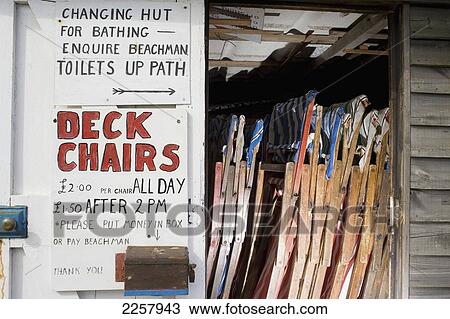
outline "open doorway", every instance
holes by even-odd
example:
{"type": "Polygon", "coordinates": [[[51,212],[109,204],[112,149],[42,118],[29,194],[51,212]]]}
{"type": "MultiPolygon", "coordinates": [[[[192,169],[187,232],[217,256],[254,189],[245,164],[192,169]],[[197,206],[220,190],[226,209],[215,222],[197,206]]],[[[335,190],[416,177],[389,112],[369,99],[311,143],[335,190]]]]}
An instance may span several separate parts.
{"type": "Polygon", "coordinates": [[[245,6],[241,7],[211,4],[209,8],[209,37],[208,88],[209,96],[207,138],[207,200],[211,206],[207,251],[207,286],[209,298],[386,298],[390,297],[390,260],[392,244],[388,204],[390,192],[389,96],[388,21],[386,12],[363,12],[344,10],[314,10],[295,7],[245,6]]]}

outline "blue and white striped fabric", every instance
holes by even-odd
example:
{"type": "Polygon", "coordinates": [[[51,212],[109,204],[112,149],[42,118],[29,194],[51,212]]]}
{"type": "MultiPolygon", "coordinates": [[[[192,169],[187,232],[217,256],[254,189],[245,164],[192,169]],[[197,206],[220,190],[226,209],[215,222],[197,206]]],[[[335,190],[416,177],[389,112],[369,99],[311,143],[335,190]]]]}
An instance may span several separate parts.
{"type": "Polygon", "coordinates": [[[226,280],[229,267],[230,260],[231,259],[227,258],[224,271],[223,271],[220,282],[219,286],[217,289],[217,296],[221,296],[225,287],[226,280]]]}
{"type": "Polygon", "coordinates": [[[269,127],[268,145],[267,146],[269,153],[273,154],[273,162],[284,163],[291,161],[295,161],[300,147],[301,139],[302,135],[304,118],[306,114],[306,110],[309,103],[317,95],[317,91],[309,91],[305,96],[294,98],[283,103],[279,103],[275,106],[271,116],[269,127]]]}
{"type": "Polygon", "coordinates": [[[260,119],[255,123],[255,127],[254,127],[252,136],[246,153],[247,153],[246,158],[247,168],[251,168],[254,152],[256,146],[261,143],[263,137],[264,129],[264,121],[260,119]]]}
{"type": "Polygon", "coordinates": [[[362,170],[370,159],[371,155],[370,150],[375,141],[375,137],[377,133],[381,130],[379,119],[379,114],[378,110],[371,110],[365,117],[361,126],[359,134],[359,139],[358,143],[357,152],[361,157],[359,163],[360,169],[362,170]]]}
{"type": "MultiPolygon", "coordinates": [[[[298,157],[302,146],[301,143],[307,112],[308,105],[314,100],[318,93],[318,92],[314,90],[310,90],[305,96],[305,98],[303,104],[303,118],[301,123],[302,123],[300,130],[298,133],[299,138],[297,142],[296,148],[296,152],[294,156],[294,162],[297,163],[298,161],[298,157]]],[[[315,128],[315,118],[312,116],[310,126],[312,126],[315,128]]],[[[308,146],[308,139],[306,142],[306,149],[308,146]]],[[[311,127],[310,127],[310,131],[311,131],[311,127]]],[[[311,114],[314,115],[314,111],[313,114],[311,114]]]]}
{"type": "Polygon", "coordinates": [[[376,135],[375,142],[374,151],[378,154],[381,148],[381,143],[385,135],[388,133],[390,124],[389,125],[389,121],[390,113],[389,108],[385,108],[385,109],[380,110],[378,115],[378,119],[380,123],[380,132],[377,132],[377,137],[376,135]]]}
{"type": "MultiPolygon", "coordinates": [[[[310,132],[308,137],[307,146],[307,151],[310,155],[313,153],[314,149],[314,141],[316,130],[316,125],[318,113],[318,109],[319,105],[316,104],[314,107],[313,112],[311,123],[310,132]]],[[[323,137],[319,136],[319,158],[322,151],[322,138],[323,137]]]]}
{"type": "Polygon", "coordinates": [[[298,97],[289,100],[286,102],[276,104],[273,110],[269,124],[268,151],[273,154],[273,161],[276,162],[284,163],[288,161],[294,151],[295,143],[298,139],[297,135],[301,126],[301,121],[303,117],[303,110],[302,105],[303,97],[298,97]]]}
{"type": "Polygon", "coordinates": [[[227,144],[228,135],[230,123],[232,116],[218,115],[210,120],[209,125],[209,132],[208,136],[209,142],[210,147],[218,148],[222,151],[223,146],[227,144]]]}
{"type": "Polygon", "coordinates": [[[347,137],[347,147],[349,147],[354,134],[359,134],[357,127],[364,117],[366,106],[370,105],[367,95],[359,95],[353,99],[342,104],[346,113],[344,122],[350,120],[351,124],[347,137]]]}
{"type": "Polygon", "coordinates": [[[228,119],[227,124],[228,122],[228,130],[224,131],[228,134],[225,135],[225,139],[223,142],[223,154],[226,154],[227,151],[228,141],[229,138],[232,133],[233,132],[237,131],[238,123],[238,118],[236,115],[232,114],[228,119]]]}
{"type": "Polygon", "coordinates": [[[327,166],[326,174],[326,178],[329,180],[331,178],[335,163],[334,163],[336,152],[338,152],[337,146],[338,138],[340,138],[339,130],[341,129],[345,114],[345,108],[343,104],[335,105],[329,108],[325,113],[323,117],[322,124],[322,134],[324,143],[322,157],[325,157],[325,162],[327,166]]]}

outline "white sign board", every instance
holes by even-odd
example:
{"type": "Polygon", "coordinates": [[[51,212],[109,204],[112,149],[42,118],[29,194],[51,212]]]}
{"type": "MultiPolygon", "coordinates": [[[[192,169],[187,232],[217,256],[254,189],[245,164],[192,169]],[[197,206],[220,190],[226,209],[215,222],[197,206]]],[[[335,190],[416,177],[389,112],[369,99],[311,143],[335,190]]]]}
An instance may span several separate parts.
{"type": "Polygon", "coordinates": [[[123,289],[123,283],[115,282],[115,259],[117,253],[124,253],[127,246],[140,245],[149,246],[156,245],[164,246],[169,245],[188,246],[187,229],[188,225],[187,154],[187,123],[186,112],[182,110],[119,109],[102,107],[98,110],[78,110],[57,108],[54,117],[55,144],[53,158],[55,172],[52,189],[53,215],[52,276],[54,289],[59,291],[72,290],[100,290],[123,289]]]}
{"type": "Polygon", "coordinates": [[[56,9],[55,105],[126,105],[171,104],[190,104],[190,5],[185,3],[159,2],[137,0],[129,1],[57,1],[56,9]]]}

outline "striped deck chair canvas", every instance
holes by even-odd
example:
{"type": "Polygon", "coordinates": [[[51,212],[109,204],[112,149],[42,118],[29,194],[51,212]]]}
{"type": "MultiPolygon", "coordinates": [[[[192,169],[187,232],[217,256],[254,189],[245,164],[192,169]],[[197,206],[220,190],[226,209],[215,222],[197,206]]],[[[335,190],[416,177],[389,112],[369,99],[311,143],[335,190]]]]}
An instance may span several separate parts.
{"type": "Polygon", "coordinates": [[[267,149],[269,153],[273,155],[272,161],[276,163],[285,163],[291,161],[295,161],[299,151],[302,136],[303,126],[302,126],[307,107],[310,101],[317,95],[317,91],[311,90],[304,96],[293,98],[285,102],[276,104],[271,115],[269,126],[267,149]]]}
{"type": "MultiPolygon", "coordinates": [[[[314,107],[311,123],[310,130],[307,143],[307,151],[310,156],[313,154],[314,148],[314,142],[316,131],[316,124],[318,113],[318,109],[319,105],[317,103],[314,107]]],[[[320,155],[323,149],[323,142],[321,134],[320,133],[319,140],[319,153],[320,155]]]]}
{"type": "Polygon", "coordinates": [[[348,144],[350,143],[354,134],[359,134],[357,127],[362,120],[367,106],[370,105],[367,95],[359,95],[351,100],[340,104],[344,107],[345,115],[346,113],[345,121],[351,120],[351,126],[346,140],[348,144]]]}
{"type": "Polygon", "coordinates": [[[365,167],[366,163],[371,160],[370,159],[371,154],[369,154],[372,149],[372,146],[375,140],[375,136],[380,129],[379,114],[378,110],[371,110],[365,117],[361,126],[359,134],[359,144],[356,152],[360,157],[359,165],[361,170],[365,167]]]}
{"type": "Polygon", "coordinates": [[[390,112],[389,108],[385,108],[379,111],[378,119],[380,123],[380,127],[381,131],[377,135],[375,139],[375,143],[374,150],[377,153],[379,153],[381,146],[382,141],[384,137],[389,131],[390,123],[389,125],[390,116],[390,112]]]}
{"type": "Polygon", "coordinates": [[[325,160],[326,168],[326,177],[328,181],[330,179],[334,168],[334,163],[336,156],[335,156],[338,151],[337,146],[337,140],[339,136],[339,131],[344,120],[345,114],[345,108],[343,104],[339,105],[334,105],[327,109],[323,117],[322,124],[322,139],[323,143],[322,152],[322,156],[325,160]]]}

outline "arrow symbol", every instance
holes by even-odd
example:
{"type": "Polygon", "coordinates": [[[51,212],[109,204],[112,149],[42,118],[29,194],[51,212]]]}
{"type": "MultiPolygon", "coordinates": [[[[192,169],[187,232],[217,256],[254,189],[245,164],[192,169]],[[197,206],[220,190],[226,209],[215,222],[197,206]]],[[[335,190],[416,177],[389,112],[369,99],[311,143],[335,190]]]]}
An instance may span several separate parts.
{"type": "Polygon", "coordinates": [[[158,228],[157,230],[156,228],[156,233],[155,238],[158,242],[159,241],[160,237],[158,228]]]}
{"type": "Polygon", "coordinates": [[[125,93],[169,93],[167,94],[172,95],[176,92],[173,88],[169,88],[166,90],[130,90],[119,88],[112,88],[112,94],[115,95],[121,95],[125,93]]]}

